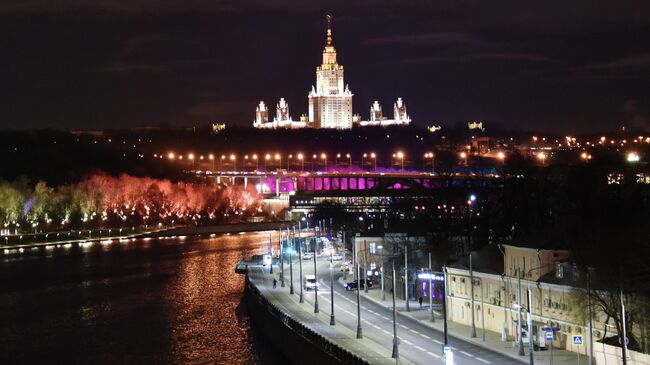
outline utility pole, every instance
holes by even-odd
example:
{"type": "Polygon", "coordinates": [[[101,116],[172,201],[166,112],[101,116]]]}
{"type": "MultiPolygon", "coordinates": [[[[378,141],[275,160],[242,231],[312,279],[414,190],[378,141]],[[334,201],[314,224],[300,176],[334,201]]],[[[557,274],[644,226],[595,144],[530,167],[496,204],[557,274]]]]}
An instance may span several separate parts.
{"type": "Polygon", "coordinates": [[[396,309],[395,296],[396,294],[394,289],[396,284],[396,275],[395,268],[393,262],[392,273],[392,283],[393,291],[392,300],[393,308],[392,312],[393,318],[393,346],[392,357],[396,359],[396,362],[399,357],[399,352],[398,348],[399,342],[397,335],[396,313],[396,309]]]}
{"type": "Polygon", "coordinates": [[[623,291],[621,287],[620,293],[621,301],[622,323],[622,329],[623,335],[621,339],[622,355],[622,361],[623,365],[627,365],[627,341],[626,326],[625,307],[623,291]]]}
{"type": "MultiPolygon", "coordinates": [[[[289,252],[290,270],[290,294],[293,295],[294,293],[294,287],[293,282],[294,284],[293,275],[292,262],[293,262],[292,258],[293,248],[293,239],[292,242],[292,246],[289,252]]],[[[289,229],[287,226],[287,241],[289,241],[289,229]]]]}
{"type": "Polygon", "coordinates": [[[484,323],[485,317],[485,309],[484,304],[483,289],[483,285],[482,280],[481,278],[480,285],[481,307],[481,312],[482,332],[482,340],[485,341],[485,321],[484,323]]]}
{"type": "Polygon", "coordinates": [[[302,266],[302,244],[299,240],[298,244],[299,248],[299,265],[300,285],[300,290],[299,303],[304,303],[303,287],[304,287],[303,279],[302,266]]]}
{"type": "Polygon", "coordinates": [[[314,262],[314,278],[315,282],[314,291],[315,300],[314,305],[314,313],[319,313],[318,298],[318,289],[317,268],[317,242],[314,238],[314,258],[313,256],[314,262]]]}
{"type": "Polygon", "coordinates": [[[330,325],[335,325],[334,303],[334,299],[333,278],[333,269],[332,271],[333,263],[333,252],[331,252],[330,259],[330,268],[329,266],[330,272],[330,280],[331,296],[330,300],[331,304],[330,325]]]}
{"type": "Polygon", "coordinates": [[[522,316],[521,293],[521,269],[517,267],[518,285],[517,301],[518,303],[518,321],[519,353],[518,351],[519,356],[525,356],[525,351],[523,346],[522,327],[522,316]]]}
{"type": "Polygon", "coordinates": [[[405,245],[404,257],[405,263],[405,273],[404,277],[405,289],[405,309],[408,313],[410,310],[409,304],[408,285],[408,236],[407,238],[407,242],[405,245]]]}
{"type": "Polygon", "coordinates": [[[527,290],[528,301],[527,316],[527,320],[529,347],[529,364],[534,365],[534,342],[533,338],[532,319],[532,314],[531,310],[532,302],[532,292],[529,287],[527,290]]]}
{"type": "Polygon", "coordinates": [[[362,331],[360,313],[360,283],[359,270],[359,266],[358,263],[356,268],[357,274],[357,317],[358,321],[357,326],[357,334],[356,338],[359,339],[363,338],[362,331]]]}
{"type": "Polygon", "coordinates": [[[589,346],[588,361],[588,365],[593,365],[593,334],[592,311],[591,303],[590,288],[590,269],[591,268],[587,267],[587,287],[588,309],[588,316],[589,320],[588,324],[589,332],[589,346]]]}
{"type": "Polygon", "coordinates": [[[430,316],[430,320],[431,322],[435,322],[435,318],[433,308],[433,294],[432,279],[433,275],[432,268],[432,262],[431,255],[430,251],[428,255],[429,271],[429,294],[430,316]]]}
{"type": "Polygon", "coordinates": [[[279,245],[280,249],[280,260],[281,272],[280,277],[281,287],[285,287],[284,272],[284,246],[281,241],[281,229],[280,231],[279,245]]]}
{"type": "Polygon", "coordinates": [[[472,252],[469,253],[470,281],[470,288],[471,304],[470,308],[471,312],[471,335],[472,339],[477,337],[476,331],[475,320],[475,314],[474,291],[474,280],[473,275],[472,256],[472,252]]]}
{"type": "Polygon", "coordinates": [[[367,295],[368,291],[368,276],[367,259],[367,255],[368,251],[367,246],[367,242],[368,241],[364,240],[364,275],[365,281],[364,286],[364,290],[367,295]]]}
{"type": "Polygon", "coordinates": [[[385,241],[384,243],[382,239],[382,245],[380,258],[381,262],[380,271],[381,297],[381,301],[385,301],[385,286],[384,281],[385,277],[384,270],[384,262],[383,257],[384,247],[385,241]]]}
{"type": "Polygon", "coordinates": [[[272,274],[273,274],[273,257],[272,238],[272,231],[270,231],[269,234],[269,246],[270,264],[270,269],[269,273],[272,274]]]}

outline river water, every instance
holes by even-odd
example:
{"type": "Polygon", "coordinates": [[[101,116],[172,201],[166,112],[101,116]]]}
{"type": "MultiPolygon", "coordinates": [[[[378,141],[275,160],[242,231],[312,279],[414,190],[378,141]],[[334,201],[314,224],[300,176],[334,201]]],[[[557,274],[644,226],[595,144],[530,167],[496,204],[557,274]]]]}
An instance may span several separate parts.
{"type": "Polygon", "coordinates": [[[204,237],[180,237],[156,239],[143,239],[32,249],[0,255],[0,364],[30,363],[137,364],[186,363],[251,364],[272,364],[287,362],[251,328],[250,319],[241,301],[244,277],[234,273],[235,263],[241,258],[266,252],[268,236],[262,232],[204,237]]]}

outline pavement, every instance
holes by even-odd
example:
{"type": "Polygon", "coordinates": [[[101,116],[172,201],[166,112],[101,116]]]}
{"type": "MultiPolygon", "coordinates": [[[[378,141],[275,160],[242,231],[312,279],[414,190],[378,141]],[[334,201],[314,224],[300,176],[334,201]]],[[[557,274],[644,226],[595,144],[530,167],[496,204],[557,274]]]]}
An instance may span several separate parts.
{"type": "MultiPolygon", "coordinates": [[[[293,264],[294,295],[289,294],[289,265],[285,263],[285,287],[281,287],[279,276],[281,271],[279,267],[274,267],[274,274],[269,274],[269,267],[249,267],[249,278],[271,302],[294,318],[329,338],[335,343],[374,364],[445,364],[442,358],[442,348],[444,337],[437,323],[431,324],[427,321],[428,311],[419,309],[419,305],[415,301],[412,307],[418,309],[408,313],[404,312],[398,304],[395,308],[399,311],[394,329],[392,307],[379,300],[379,289],[371,289],[368,294],[361,292],[359,309],[361,313],[362,340],[356,338],[358,322],[357,311],[357,291],[345,291],[341,283],[342,274],[336,270],[333,271],[333,292],[330,285],[329,261],[319,259],[317,267],[320,288],[318,292],[319,313],[314,313],[316,297],[313,291],[303,291],[304,303],[300,303],[300,268],[296,259],[293,264]],[[391,357],[393,345],[394,330],[397,331],[399,356],[397,361],[391,357]],[[330,326],[330,316],[332,305],[332,294],[334,299],[335,326],[330,326]],[[276,289],[271,286],[274,278],[278,280],[276,289]]],[[[498,343],[494,341],[493,336],[486,333],[486,343],[461,336],[463,329],[453,324],[449,342],[454,352],[454,364],[467,365],[510,365],[528,363],[528,357],[512,356],[498,336],[498,343]]],[[[314,274],[313,260],[303,260],[302,265],[303,274],[314,274]]],[[[561,365],[574,363],[556,361],[555,364],[561,365]]]]}

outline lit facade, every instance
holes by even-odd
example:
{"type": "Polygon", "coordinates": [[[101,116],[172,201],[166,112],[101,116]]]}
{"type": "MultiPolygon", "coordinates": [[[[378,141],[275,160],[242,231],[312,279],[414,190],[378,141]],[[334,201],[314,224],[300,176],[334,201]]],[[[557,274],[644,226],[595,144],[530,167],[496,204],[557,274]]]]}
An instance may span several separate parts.
{"type": "Polygon", "coordinates": [[[370,112],[370,120],[366,121],[359,121],[360,126],[379,126],[402,125],[410,125],[411,120],[406,111],[406,105],[401,97],[399,97],[393,107],[393,119],[386,119],[383,115],[382,108],[378,101],[376,101],[371,105],[370,112]]]}
{"type": "Polygon", "coordinates": [[[344,71],[343,66],[338,64],[336,51],[333,45],[331,22],[332,17],[328,15],[327,39],[325,48],[323,54],[322,64],[316,68],[316,87],[311,89],[308,96],[309,102],[309,124],[315,128],[325,128],[348,129],[352,127],[352,94],[348,86],[344,84],[344,71]]]}

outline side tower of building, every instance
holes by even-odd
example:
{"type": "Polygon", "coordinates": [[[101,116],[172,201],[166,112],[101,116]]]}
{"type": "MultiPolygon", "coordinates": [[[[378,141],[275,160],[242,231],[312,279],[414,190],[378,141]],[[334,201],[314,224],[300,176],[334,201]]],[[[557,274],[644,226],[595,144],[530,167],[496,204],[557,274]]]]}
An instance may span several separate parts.
{"type": "Polygon", "coordinates": [[[411,121],[411,120],[407,113],[405,104],[401,97],[398,97],[398,98],[394,105],[394,116],[395,124],[397,124],[408,125],[411,121]]]}
{"type": "Polygon", "coordinates": [[[256,116],[254,122],[254,127],[259,127],[264,124],[268,122],[268,109],[263,101],[260,101],[260,102],[256,109],[256,116]]]}
{"type": "Polygon", "coordinates": [[[276,106],[276,116],[275,120],[279,122],[287,122],[291,121],[291,118],[289,112],[289,106],[288,104],[283,97],[282,97],[276,106]]]}
{"type": "Polygon", "coordinates": [[[336,51],[333,45],[332,32],[332,17],[327,14],[327,36],[326,44],[323,54],[322,64],[316,68],[316,87],[313,86],[308,96],[309,100],[309,124],[315,128],[327,128],[348,129],[352,127],[352,94],[347,85],[344,84],[344,73],[343,66],[337,63],[336,55],[336,51]]]}
{"type": "Polygon", "coordinates": [[[383,113],[380,105],[378,101],[373,101],[375,102],[371,105],[370,112],[370,122],[380,122],[384,119],[383,117],[383,113]]]}

